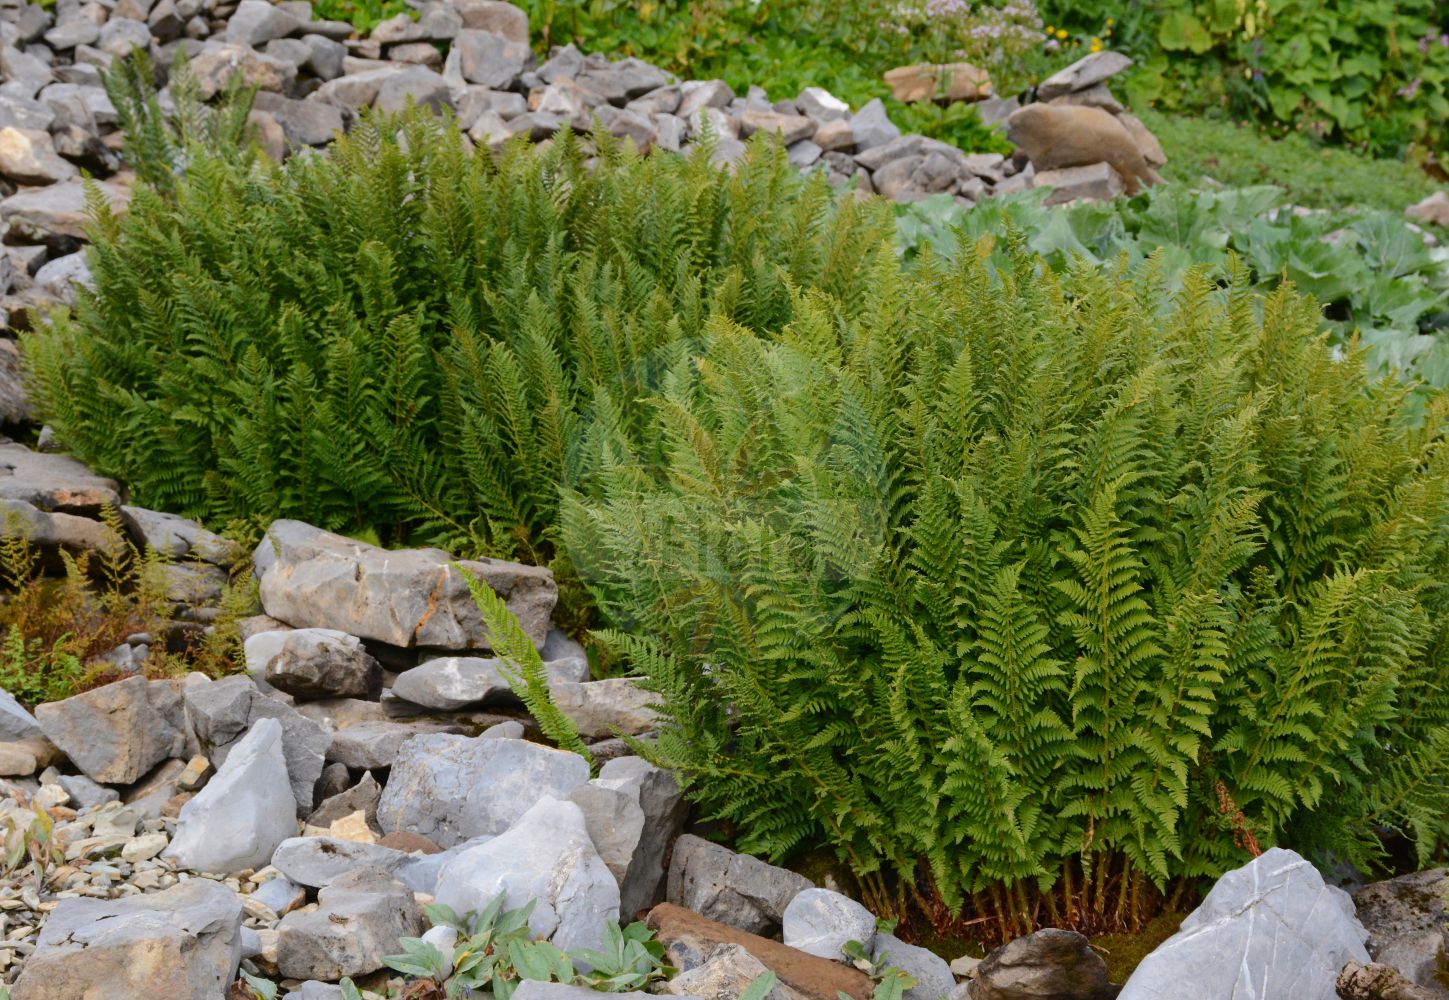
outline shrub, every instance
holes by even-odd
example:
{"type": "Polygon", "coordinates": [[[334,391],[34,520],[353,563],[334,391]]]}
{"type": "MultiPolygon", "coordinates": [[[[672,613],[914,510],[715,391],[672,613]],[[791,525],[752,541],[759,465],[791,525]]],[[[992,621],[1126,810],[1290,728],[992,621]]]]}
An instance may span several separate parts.
{"type": "Polygon", "coordinates": [[[564,546],[616,631],[604,633],[656,691],[663,716],[658,746],[639,750],[680,773],[705,813],[737,833],[741,848],[774,857],[823,846],[849,864],[875,910],[950,925],[952,914],[983,914],[1008,934],[1040,921],[1097,929],[1139,924],[1158,897],[1242,863],[1254,845],[1282,844],[1366,866],[1377,856],[1383,827],[1409,834],[1426,859],[1449,831],[1449,692],[1445,692],[1449,457],[1443,434],[1446,400],[1436,396],[1421,430],[1407,425],[1405,390],[1368,381],[1357,354],[1337,361],[1320,335],[1318,307],[1285,288],[1258,300],[1237,263],[1221,291],[1199,267],[1169,295],[1160,258],[1129,269],[1074,266],[1059,275],[1017,245],[994,267],[989,237],[952,265],[927,256],[909,273],[882,247],[867,299],[850,305],[812,294],[775,339],[714,319],[703,355],[674,365],[651,404],[666,437],[656,462],[626,435],[599,473],[600,497],[571,494],[562,512],[564,546]]]}
{"type": "Polygon", "coordinates": [[[761,142],[733,177],[709,167],[707,149],[690,158],[640,157],[600,135],[594,168],[582,141],[565,134],[546,150],[516,145],[501,161],[465,152],[456,129],[419,112],[403,123],[367,121],[322,154],[294,157],[280,167],[199,153],[169,199],[142,187],[124,219],[102,214],[94,228],[93,290],[25,345],[38,407],[66,447],[97,469],[126,481],[138,502],[220,524],[294,517],[347,533],[374,531],[382,542],[430,542],[458,551],[548,559],[559,484],[577,483],[596,461],[604,430],[639,431],[653,413],[638,403],[665,361],[679,356],[711,316],[766,331],[789,321],[797,289],[819,287],[848,298],[860,294],[863,250],[891,225],[886,209],[832,202],[828,184],[800,179],[777,150],[761,142]]]}

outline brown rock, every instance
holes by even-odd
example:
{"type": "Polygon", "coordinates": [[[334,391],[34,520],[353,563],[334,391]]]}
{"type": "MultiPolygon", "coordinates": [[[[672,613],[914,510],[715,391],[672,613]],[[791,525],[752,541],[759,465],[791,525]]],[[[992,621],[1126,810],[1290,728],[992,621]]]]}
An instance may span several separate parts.
{"type": "Polygon", "coordinates": [[[376,845],[408,853],[436,854],[441,852],[442,848],[428,837],[407,831],[396,831],[379,838],[376,845]]]}
{"type": "Polygon", "coordinates": [[[1449,989],[1437,978],[1449,952],[1449,870],[1438,868],[1405,875],[1365,886],[1353,895],[1357,917],[1369,933],[1365,946],[1373,962],[1397,969],[1410,981],[1424,988],[1437,1000],[1449,999],[1449,989]]]}
{"type": "Polygon", "coordinates": [[[1440,994],[1421,987],[1405,978],[1398,970],[1386,965],[1375,963],[1366,966],[1351,960],[1340,972],[1336,982],[1336,991],[1341,1000],[1436,1000],[1440,994]]]}
{"type": "Polygon", "coordinates": [[[665,946],[671,964],[684,971],[704,965],[720,945],[738,944],[767,968],[775,972],[784,984],[810,1000],[837,1000],[841,992],[857,1000],[865,1000],[872,995],[873,984],[862,972],[848,966],[810,955],[777,942],[717,923],[676,905],[663,902],[650,911],[647,921],[665,946]]]}
{"type": "Polygon", "coordinates": [[[1406,208],[1405,215],[1412,220],[1429,223],[1449,228],[1449,194],[1442,189],[1433,193],[1412,206],[1406,208]]]}
{"type": "Polygon", "coordinates": [[[1128,194],[1134,194],[1143,186],[1158,183],[1161,179],[1148,163],[1132,135],[1118,119],[1100,108],[1054,106],[1038,103],[1026,106],[1013,113],[1007,121],[1007,137],[1024,150],[1038,173],[1105,162],[1110,164],[1124,180],[1128,194]]]}
{"type": "Polygon", "coordinates": [[[1112,1000],[1121,988],[1108,982],[1106,963],[1091,949],[1087,938],[1076,931],[1048,928],[1014,940],[992,951],[976,969],[971,989],[971,1000],[1112,1000]]]}
{"type": "MultiPolygon", "coordinates": [[[[1149,165],[1155,168],[1162,166],[1168,161],[1159,141],[1135,115],[1123,112],[1116,116],[1132,136],[1149,165]]],[[[1446,209],[1449,209],[1449,200],[1446,200],[1446,209]]]]}
{"type": "Polygon", "coordinates": [[[893,99],[904,102],[938,99],[950,102],[979,100],[990,97],[992,93],[991,79],[986,71],[964,62],[942,64],[924,63],[894,68],[884,74],[884,82],[891,87],[893,99]]]}

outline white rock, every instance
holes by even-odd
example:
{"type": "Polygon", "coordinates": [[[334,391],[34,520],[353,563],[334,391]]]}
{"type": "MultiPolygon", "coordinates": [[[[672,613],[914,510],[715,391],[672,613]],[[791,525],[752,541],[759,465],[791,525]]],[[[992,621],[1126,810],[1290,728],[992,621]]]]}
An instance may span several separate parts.
{"type": "Polygon", "coordinates": [[[794,897],[784,911],[782,926],[784,943],[788,946],[822,958],[841,960],[845,958],[843,948],[848,941],[857,941],[870,953],[876,933],[876,917],[861,904],[837,892],[820,888],[808,888],[794,897]]]}

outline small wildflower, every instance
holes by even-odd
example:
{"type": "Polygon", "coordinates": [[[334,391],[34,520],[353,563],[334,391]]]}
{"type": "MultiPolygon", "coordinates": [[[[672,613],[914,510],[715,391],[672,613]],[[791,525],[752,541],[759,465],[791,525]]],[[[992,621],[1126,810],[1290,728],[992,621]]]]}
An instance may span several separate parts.
{"type": "Polygon", "coordinates": [[[1059,40],[1066,40],[1068,36],[1068,32],[1064,29],[1058,29],[1056,35],[1059,40]]]}
{"type": "Polygon", "coordinates": [[[1112,17],[1108,17],[1105,22],[1106,26],[1110,28],[1115,25],[1115,21],[1112,17]]]}

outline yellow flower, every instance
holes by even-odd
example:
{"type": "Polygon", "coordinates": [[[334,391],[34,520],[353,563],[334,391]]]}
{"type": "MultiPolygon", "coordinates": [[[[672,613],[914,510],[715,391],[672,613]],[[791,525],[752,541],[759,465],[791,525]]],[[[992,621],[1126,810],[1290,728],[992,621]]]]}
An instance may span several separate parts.
{"type": "Polygon", "coordinates": [[[1053,26],[1049,25],[1045,27],[1045,33],[1049,36],[1053,34],[1054,30],[1053,26]]]}
{"type": "Polygon", "coordinates": [[[1105,23],[1108,28],[1112,27],[1115,23],[1114,19],[1110,17],[1106,19],[1105,23]]]}
{"type": "Polygon", "coordinates": [[[1068,36],[1068,32],[1064,29],[1059,29],[1056,33],[1059,40],[1065,40],[1068,36]]]}
{"type": "Polygon", "coordinates": [[[1094,41],[1090,47],[1090,53],[1096,53],[1102,51],[1102,45],[1098,42],[1094,41]]]}

